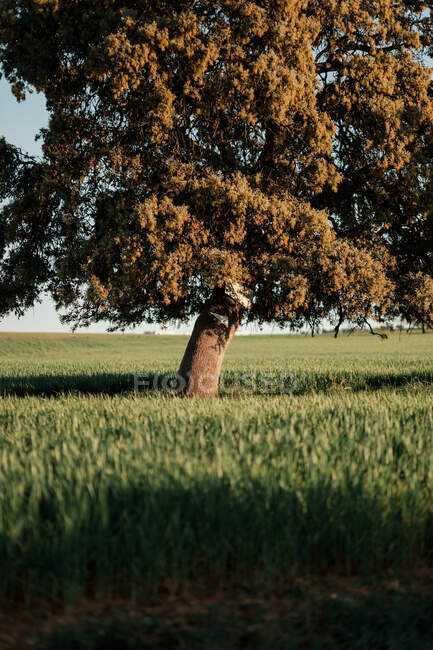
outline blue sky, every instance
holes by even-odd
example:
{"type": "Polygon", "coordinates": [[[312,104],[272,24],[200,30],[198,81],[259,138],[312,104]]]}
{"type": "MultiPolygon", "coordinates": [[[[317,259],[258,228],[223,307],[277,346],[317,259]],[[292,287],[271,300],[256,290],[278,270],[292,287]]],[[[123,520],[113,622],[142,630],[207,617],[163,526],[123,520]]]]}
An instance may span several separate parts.
{"type": "Polygon", "coordinates": [[[10,90],[10,86],[5,79],[0,79],[0,134],[5,136],[7,140],[25,150],[32,155],[38,155],[40,152],[40,143],[35,141],[35,137],[40,128],[47,124],[48,115],[45,109],[45,102],[43,97],[39,94],[30,94],[25,102],[18,103],[10,90]]]}
{"type": "MultiPolygon", "coordinates": [[[[10,90],[10,86],[5,79],[0,79],[0,136],[4,136],[7,141],[21,148],[28,153],[38,156],[41,152],[40,141],[35,140],[36,135],[42,127],[46,126],[48,119],[48,115],[45,109],[45,96],[36,93],[28,95],[26,101],[18,103],[10,90]]],[[[0,331],[35,332],[70,332],[70,327],[62,326],[57,313],[50,298],[46,297],[41,304],[37,305],[20,318],[11,315],[0,321],[0,331]]],[[[91,327],[85,331],[94,332],[104,332],[106,328],[102,323],[91,327]]]]}
{"type": "MultiPolygon", "coordinates": [[[[8,141],[33,155],[40,155],[40,143],[35,141],[35,137],[40,128],[46,125],[47,121],[44,98],[39,94],[30,94],[25,102],[18,103],[11,92],[9,84],[2,78],[0,84],[0,135],[5,136],[8,141]]],[[[42,305],[38,306],[31,310],[21,319],[11,316],[7,317],[0,322],[0,331],[62,331],[63,329],[53,306],[49,300],[45,300],[42,305]]]]}
{"type": "MultiPolygon", "coordinates": [[[[45,109],[45,98],[39,94],[29,94],[24,102],[18,103],[10,90],[10,86],[5,79],[0,79],[0,136],[4,136],[7,141],[21,148],[32,155],[41,155],[40,141],[35,141],[36,136],[40,129],[47,124],[48,115],[45,109]]],[[[38,305],[31,309],[21,318],[11,315],[0,321],[0,331],[35,332],[70,332],[70,327],[62,326],[57,313],[51,300],[47,297],[38,305]]],[[[104,332],[107,328],[102,324],[98,324],[84,331],[95,332],[104,332]]],[[[136,330],[153,329],[153,327],[145,326],[136,330]]]]}

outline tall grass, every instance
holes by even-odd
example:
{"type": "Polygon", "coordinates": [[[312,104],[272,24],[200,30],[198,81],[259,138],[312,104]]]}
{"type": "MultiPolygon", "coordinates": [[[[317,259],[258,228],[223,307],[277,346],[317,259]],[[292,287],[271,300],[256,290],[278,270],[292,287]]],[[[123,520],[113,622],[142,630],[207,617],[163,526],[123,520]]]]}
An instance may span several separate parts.
{"type": "Polygon", "coordinates": [[[1,338],[0,427],[0,595],[4,598],[74,597],[82,593],[150,591],[164,580],[178,585],[211,577],[223,583],[256,575],[271,581],[277,576],[331,570],[346,574],[416,566],[430,562],[433,548],[433,360],[430,336],[413,336],[402,339],[396,336],[386,343],[362,336],[335,342],[328,338],[250,337],[236,340],[225,365],[228,373],[269,370],[293,373],[299,379],[294,395],[236,395],[216,400],[185,400],[156,393],[133,393],[132,374],[135,370],[163,371],[174,368],[184,340],[153,337],[59,338],[1,338]]]}

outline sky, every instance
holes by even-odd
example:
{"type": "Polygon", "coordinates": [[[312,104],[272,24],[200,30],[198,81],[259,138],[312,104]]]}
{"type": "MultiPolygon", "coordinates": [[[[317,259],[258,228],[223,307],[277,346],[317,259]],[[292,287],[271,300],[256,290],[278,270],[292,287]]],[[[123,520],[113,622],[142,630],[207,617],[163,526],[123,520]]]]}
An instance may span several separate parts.
{"type": "MultiPolygon", "coordinates": [[[[4,79],[0,79],[0,136],[4,136],[7,141],[32,155],[38,156],[41,152],[40,141],[36,141],[35,138],[40,129],[47,125],[48,115],[45,109],[45,100],[43,95],[34,93],[27,96],[26,101],[18,103],[11,92],[9,83],[4,79]]],[[[36,305],[20,318],[10,315],[0,321],[0,332],[71,332],[71,326],[62,325],[53,303],[49,297],[43,297],[41,304],[36,305]]],[[[241,329],[241,333],[245,334],[268,333],[280,333],[279,327],[265,326],[261,331],[257,326],[249,325],[241,329]]],[[[106,331],[108,324],[101,323],[77,330],[81,332],[98,333],[106,331]]],[[[144,324],[131,331],[139,333],[146,331],[161,331],[162,329],[158,324],[152,325],[144,324]]],[[[169,328],[166,333],[191,333],[192,323],[178,328],[169,328]]]]}
{"type": "MultiPolygon", "coordinates": [[[[45,99],[43,95],[35,93],[29,94],[24,102],[18,103],[11,92],[9,83],[4,79],[0,79],[0,136],[4,136],[6,140],[29,154],[37,156],[41,154],[40,140],[36,142],[35,138],[40,129],[47,125],[48,119],[48,114],[45,109],[45,99]]],[[[24,316],[20,318],[10,315],[0,321],[0,332],[70,332],[72,327],[62,325],[53,303],[49,297],[44,297],[41,303],[28,310],[24,316]]],[[[94,333],[106,331],[107,325],[102,323],[77,331],[94,333]]],[[[137,333],[147,330],[160,330],[158,326],[145,325],[136,329],[137,333]]],[[[191,329],[187,327],[182,329],[186,332],[191,329]]]]}
{"type": "MultiPolygon", "coordinates": [[[[40,142],[35,142],[35,137],[39,130],[47,124],[48,115],[45,109],[44,97],[37,94],[28,95],[26,101],[18,103],[10,90],[10,86],[5,79],[0,79],[0,136],[4,136],[7,141],[21,148],[32,155],[40,155],[40,142]]],[[[53,305],[49,299],[45,299],[42,304],[30,310],[20,320],[12,315],[7,317],[0,321],[0,331],[70,331],[62,326],[53,305]]]]}

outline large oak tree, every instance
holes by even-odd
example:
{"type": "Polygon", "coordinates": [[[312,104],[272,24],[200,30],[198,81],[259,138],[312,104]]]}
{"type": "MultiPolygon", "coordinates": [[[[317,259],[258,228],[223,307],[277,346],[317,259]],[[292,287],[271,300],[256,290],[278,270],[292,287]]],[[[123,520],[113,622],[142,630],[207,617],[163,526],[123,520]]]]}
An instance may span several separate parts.
{"type": "Polygon", "coordinates": [[[433,148],[433,106],[428,54],[433,40],[430,3],[414,0],[39,0],[0,0],[0,61],[19,101],[32,89],[44,93],[51,121],[42,132],[43,158],[33,161],[4,141],[0,141],[0,190],[3,203],[1,225],[0,314],[23,311],[47,289],[66,312],[65,321],[81,326],[107,318],[115,327],[199,316],[180,369],[187,394],[215,394],[224,351],[242,319],[313,326],[326,316],[339,328],[343,322],[398,316],[431,324],[433,308],[433,186],[431,159],[433,148]]]}

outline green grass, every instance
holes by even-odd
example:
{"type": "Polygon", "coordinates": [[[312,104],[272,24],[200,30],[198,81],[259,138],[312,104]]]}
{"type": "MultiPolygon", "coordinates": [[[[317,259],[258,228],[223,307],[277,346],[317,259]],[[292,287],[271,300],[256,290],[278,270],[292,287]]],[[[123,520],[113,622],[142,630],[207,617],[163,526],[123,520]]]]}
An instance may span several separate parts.
{"type": "Polygon", "coordinates": [[[433,549],[433,335],[393,334],[387,342],[368,335],[343,336],[335,342],[331,337],[237,337],[229,350],[224,367],[230,384],[237,373],[284,373],[296,378],[294,394],[264,395],[257,391],[206,400],[184,400],[155,392],[133,393],[133,373],[175,371],[187,340],[183,337],[151,336],[82,336],[0,336],[0,596],[3,602],[34,602],[47,598],[69,603],[83,597],[108,597],[145,598],[168,583],[180,590],[209,581],[221,589],[253,579],[270,588],[283,578],[330,573],[337,575],[384,575],[388,571],[413,571],[431,564],[433,549]]]}
{"type": "MultiPolygon", "coordinates": [[[[407,334],[394,334],[387,342],[366,334],[340,336],[336,341],[329,335],[313,338],[302,336],[237,336],[227,352],[224,369],[228,386],[234,373],[285,373],[296,377],[296,394],[341,390],[359,391],[418,384],[433,385],[433,335],[407,334]]],[[[132,391],[134,372],[159,373],[176,370],[186,345],[187,338],[182,336],[96,335],[14,335],[2,334],[0,338],[0,395],[37,396],[57,396],[64,393],[117,394],[132,391]]]]}

